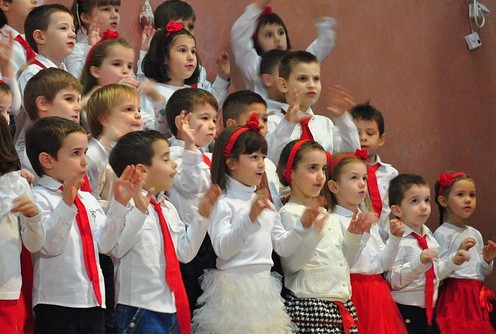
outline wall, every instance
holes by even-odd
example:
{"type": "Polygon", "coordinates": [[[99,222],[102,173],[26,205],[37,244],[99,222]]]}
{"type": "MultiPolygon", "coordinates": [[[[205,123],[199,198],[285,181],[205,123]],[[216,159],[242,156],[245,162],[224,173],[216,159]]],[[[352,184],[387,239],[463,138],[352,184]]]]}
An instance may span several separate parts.
{"type": "MultiPolygon", "coordinates": [[[[462,170],[471,174],[477,182],[478,208],[469,222],[481,231],[485,239],[496,240],[496,229],[492,228],[492,218],[496,216],[496,206],[491,191],[495,175],[492,168],[495,163],[496,149],[494,131],[496,127],[496,114],[494,108],[496,104],[496,0],[483,0],[484,4],[494,12],[486,16],[486,25],[480,32],[483,46],[469,53],[463,38],[469,33],[467,0],[447,0],[441,1],[423,0],[387,1],[275,0],[270,5],[286,21],[294,49],[304,49],[315,37],[312,20],[326,14],[335,17],[338,22],[335,28],[337,35],[335,50],[322,65],[323,85],[339,84],[349,89],[359,101],[369,100],[385,114],[386,122],[387,142],[381,153],[382,160],[393,164],[399,171],[421,174],[433,185],[439,173],[447,169],[462,170]]],[[[191,0],[197,15],[196,35],[199,51],[203,62],[212,77],[215,73],[215,57],[223,49],[229,49],[229,34],[231,25],[251,1],[191,0]]],[[[121,33],[135,45],[139,45],[140,36],[138,16],[143,0],[122,0],[121,13],[121,33]]],[[[233,87],[243,88],[243,84],[233,63],[233,87]]],[[[432,200],[433,212],[428,224],[432,228],[437,227],[437,207],[432,200]]],[[[491,287],[496,288],[496,274],[487,281],[491,287]]],[[[163,1],[151,0],[153,9],[163,1]]],[[[324,104],[320,102],[316,109],[322,108],[324,104]]],[[[67,5],[71,1],[59,1],[67,5]]]]}

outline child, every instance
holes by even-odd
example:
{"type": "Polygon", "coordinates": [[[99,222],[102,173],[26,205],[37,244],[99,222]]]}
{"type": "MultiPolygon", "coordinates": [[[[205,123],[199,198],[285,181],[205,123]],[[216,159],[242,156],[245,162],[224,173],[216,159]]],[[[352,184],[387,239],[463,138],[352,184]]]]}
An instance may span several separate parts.
{"type": "Polygon", "coordinates": [[[265,192],[255,193],[256,186],[260,184],[264,171],[264,159],[268,144],[258,130],[258,117],[252,117],[244,127],[234,126],[224,129],[216,142],[213,155],[212,174],[212,183],[219,185],[223,193],[211,216],[212,222],[209,233],[217,258],[217,270],[210,271],[205,274],[201,285],[204,292],[197,302],[202,306],[193,314],[193,333],[291,333],[292,327],[290,320],[285,312],[280,292],[280,281],[269,273],[273,264],[271,254],[273,249],[282,256],[289,256],[295,252],[300,242],[315,229],[311,228],[319,212],[314,209],[308,209],[301,219],[291,231],[285,231],[281,224],[279,215],[267,198],[265,192]]]}
{"type": "Polygon", "coordinates": [[[263,54],[260,61],[260,81],[267,93],[265,99],[267,103],[267,108],[270,110],[280,110],[284,105],[286,101],[285,95],[278,89],[277,83],[279,76],[279,66],[281,59],[289,52],[285,50],[274,49],[263,54]]]}
{"type": "MultiPolygon", "coordinates": [[[[57,68],[49,68],[40,71],[29,80],[26,86],[26,93],[24,96],[24,106],[25,112],[29,118],[29,122],[33,122],[40,118],[51,116],[58,116],[69,119],[78,123],[80,118],[80,110],[79,97],[81,89],[81,83],[67,72],[57,68]]],[[[21,161],[21,165],[31,171],[34,171],[26,155],[25,134],[25,129],[22,129],[16,144],[16,149],[21,161]]]]}
{"type": "Polygon", "coordinates": [[[475,182],[468,174],[461,172],[448,172],[440,175],[435,185],[436,201],[439,207],[441,225],[436,229],[434,236],[440,247],[439,257],[442,260],[450,254],[456,252],[461,242],[468,239],[467,249],[471,257],[469,261],[461,265],[459,269],[450,274],[441,287],[437,304],[437,315],[436,319],[441,333],[496,333],[489,319],[489,310],[491,306],[487,296],[492,296],[492,291],[483,286],[484,279],[493,269],[493,261],[496,256],[496,244],[490,239],[485,246],[480,232],[471,226],[466,225],[465,221],[471,216],[476,207],[476,195],[475,182]]]}
{"type": "Polygon", "coordinates": [[[25,333],[21,295],[21,249],[23,244],[31,252],[37,252],[43,245],[45,234],[40,218],[39,209],[33,202],[33,198],[30,186],[20,174],[20,162],[15,150],[9,128],[6,119],[0,115],[0,242],[0,333],[25,333]]]}
{"type": "Polygon", "coordinates": [[[31,64],[26,67],[19,76],[18,80],[21,94],[24,94],[25,87],[28,81],[38,72],[42,69],[53,67],[66,70],[63,60],[72,52],[75,44],[75,33],[72,16],[70,12],[65,6],[58,4],[51,4],[37,7],[30,11],[26,19],[25,24],[26,40],[34,51],[38,53],[31,64]]]}
{"type": "Polygon", "coordinates": [[[143,194],[139,193],[135,196],[129,212],[129,222],[123,227],[118,240],[111,252],[115,259],[118,333],[132,332],[137,333],[190,333],[190,319],[188,301],[180,275],[178,261],[187,262],[194,258],[204,238],[208,224],[206,220],[210,213],[212,207],[220,192],[216,187],[211,187],[199,203],[197,212],[188,223],[187,229],[173,206],[161,192],[171,189],[176,171],[176,163],[170,159],[169,142],[158,132],[153,130],[130,132],[120,138],[110,154],[110,164],[117,175],[121,175],[128,165],[133,165],[146,176],[143,186],[143,194]]]}
{"type": "Polygon", "coordinates": [[[367,178],[368,192],[371,203],[375,213],[379,219],[379,231],[384,241],[389,237],[389,216],[390,212],[387,195],[387,190],[391,179],[398,175],[398,171],[389,164],[382,162],[377,152],[383,146],[386,139],[384,120],[382,113],[368,102],[353,106],[350,111],[359,134],[361,147],[362,150],[367,150],[368,154],[366,162],[367,166],[367,178]]]}
{"type": "MultiPolygon", "coordinates": [[[[260,81],[259,73],[260,63],[260,56],[273,49],[291,50],[287,28],[281,18],[270,9],[268,5],[272,0],[257,0],[247,7],[243,15],[238,18],[231,30],[231,48],[234,54],[235,60],[245,79],[247,89],[253,90],[265,98],[267,95],[265,90],[260,81]]],[[[334,45],[335,33],[332,29],[335,20],[329,17],[325,17],[315,24],[318,31],[318,36],[306,50],[315,55],[320,63],[329,55],[334,45]]]]}
{"type": "Polygon", "coordinates": [[[33,189],[34,197],[41,210],[41,219],[46,232],[46,237],[42,249],[34,254],[34,279],[33,302],[36,319],[35,332],[40,333],[57,333],[66,332],[69,327],[72,333],[104,333],[104,316],[105,294],[103,276],[99,267],[98,252],[107,253],[113,248],[123,224],[112,223],[119,221],[127,203],[133,194],[132,189],[139,180],[139,174],[132,167],[122,174],[121,180],[133,183],[130,188],[117,181],[114,191],[115,205],[109,210],[106,223],[105,215],[97,200],[90,194],[79,190],[84,178],[87,164],[85,153],[87,146],[87,134],[79,124],[60,117],[46,117],[39,120],[30,127],[26,134],[27,153],[35,172],[41,177],[39,185],[33,189]]]}
{"type": "Polygon", "coordinates": [[[402,317],[391,295],[388,283],[383,277],[383,273],[390,270],[399,248],[400,241],[404,233],[404,228],[401,222],[396,220],[391,221],[390,236],[386,244],[382,241],[376,221],[377,217],[371,212],[362,213],[359,208],[366,198],[367,190],[367,175],[366,166],[362,158],[367,158],[367,153],[358,149],[357,152],[338,154],[333,157],[329,167],[328,197],[333,213],[340,222],[344,234],[348,228],[351,220],[358,214],[363,214],[365,219],[370,219],[374,223],[364,236],[365,246],[353,262],[349,262],[351,277],[351,286],[353,293],[351,299],[355,306],[358,319],[357,327],[359,332],[371,334],[392,333],[407,333],[402,317]]]}
{"type": "MultiPolygon", "coordinates": [[[[342,230],[338,219],[333,215],[326,215],[323,229],[302,242],[293,256],[281,257],[285,280],[285,287],[291,291],[286,300],[286,309],[292,320],[298,327],[297,333],[357,333],[356,324],[357,319],[354,304],[350,301],[351,293],[348,262],[355,258],[361,249],[361,234],[370,227],[370,223],[359,218],[354,218],[347,230],[342,230]]],[[[280,211],[283,224],[286,229],[291,229],[307,207],[323,205],[319,196],[326,183],[326,173],[331,156],[317,142],[310,140],[293,140],[282,151],[278,167],[278,174],[283,185],[290,186],[291,193],[288,201],[280,211]]]]}
{"type": "Polygon", "coordinates": [[[0,3],[0,26],[2,33],[6,36],[11,35],[14,40],[15,40],[12,45],[12,52],[11,63],[13,68],[13,72],[17,73],[20,68],[29,61],[35,58],[36,54],[26,40],[24,34],[24,25],[26,17],[31,10],[36,7],[37,3],[36,1],[16,0],[2,0],[0,3]]]}
{"type": "Polygon", "coordinates": [[[358,133],[350,114],[342,109],[339,114],[334,114],[332,122],[327,116],[315,115],[310,107],[317,102],[321,92],[320,65],[316,57],[307,51],[294,51],[289,53],[281,59],[277,84],[279,89],[285,96],[287,104],[283,105],[283,109],[269,110],[268,131],[267,140],[269,144],[268,157],[276,163],[282,149],[289,141],[296,139],[313,139],[323,146],[325,150],[332,152],[353,152],[360,147],[358,133]]]}
{"type": "MultiPolygon", "coordinates": [[[[175,22],[170,22],[165,29],[159,29],[152,39],[149,50],[143,60],[142,67],[143,72],[146,77],[157,82],[156,87],[157,91],[168,100],[174,92],[189,85],[195,84],[198,80],[200,69],[196,49],[196,42],[192,34],[185,30],[182,24],[175,22]]],[[[142,109],[148,110],[152,107],[155,111],[156,124],[154,128],[169,137],[170,135],[165,119],[164,105],[158,106],[151,106],[151,102],[147,99],[142,102],[142,109]]]]}
{"type": "MultiPolygon", "coordinates": [[[[21,98],[19,88],[13,66],[12,66],[11,61],[13,53],[12,49],[14,45],[14,41],[12,37],[12,33],[9,33],[7,40],[0,39],[0,114],[6,118],[8,124],[10,124],[10,119],[19,113],[21,105],[21,98]]],[[[12,129],[15,129],[15,124],[12,124],[12,129]]]]}
{"type": "Polygon", "coordinates": [[[74,0],[71,8],[71,12],[74,19],[74,26],[77,34],[76,39],[76,43],[73,51],[64,61],[67,66],[68,71],[77,78],[81,78],[81,74],[89,51],[100,39],[101,33],[109,29],[118,30],[120,21],[120,8],[121,0],[74,0]]]}
{"type": "Polygon", "coordinates": [[[421,176],[410,174],[400,174],[391,180],[388,191],[389,200],[392,214],[405,225],[405,232],[400,243],[400,248],[392,267],[386,276],[391,285],[393,298],[396,302],[404,320],[409,334],[440,333],[434,318],[434,309],[437,297],[439,282],[456,270],[460,268],[460,265],[469,259],[469,253],[464,249],[458,249],[455,254],[451,254],[438,262],[439,246],[429,229],[425,224],[431,212],[429,186],[421,176]]]}

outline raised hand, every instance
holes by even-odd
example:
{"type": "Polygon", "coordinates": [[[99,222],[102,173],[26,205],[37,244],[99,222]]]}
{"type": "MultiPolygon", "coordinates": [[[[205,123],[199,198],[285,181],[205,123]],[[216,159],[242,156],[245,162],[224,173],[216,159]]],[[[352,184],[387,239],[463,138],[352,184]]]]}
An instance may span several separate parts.
{"type": "Polygon", "coordinates": [[[198,211],[201,216],[206,218],[210,216],[212,210],[215,203],[222,192],[219,186],[214,184],[210,186],[210,187],[201,199],[198,207],[198,211]]]}
{"type": "Polygon", "coordinates": [[[189,124],[189,122],[192,116],[192,112],[187,114],[184,110],[175,118],[175,124],[179,133],[181,133],[184,144],[184,150],[194,151],[196,150],[195,143],[195,136],[197,132],[201,127],[202,125],[197,129],[192,129],[189,124]]]}
{"type": "Polygon", "coordinates": [[[457,264],[455,265],[460,265],[470,260],[470,255],[467,250],[461,249],[459,249],[455,254],[452,259],[453,263],[457,264]]]}
{"type": "Polygon", "coordinates": [[[249,217],[252,223],[254,223],[260,214],[264,209],[271,209],[272,207],[269,200],[268,191],[267,189],[262,189],[257,192],[256,198],[252,204],[251,209],[249,215],[249,217]]]}
{"type": "Polygon", "coordinates": [[[490,240],[488,240],[487,244],[483,247],[482,252],[484,260],[488,263],[489,263],[495,259],[496,257],[496,243],[490,240]]]}
{"type": "Polygon", "coordinates": [[[29,170],[25,168],[21,168],[21,172],[20,173],[21,177],[22,177],[30,184],[31,184],[35,181],[35,177],[29,170]]]}
{"type": "Polygon", "coordinates": [[[217,72],[218,76],[225,80],[228,80],[230,76],[231,67],[230,66],[230,60],[227,51],[222,51],[220,55],[218,57],[216,61],[217,67],[217,72]]]}
{"type": "Polygon", "coordinates": [[[332,86],[327,88],[327,93],[326,95],[328,100],[327,102],[326,113],[325,115],[331,119],[339,117],[352,108],[357,104],[354,98],[348,90],[341,86],[337,85],[332,86]]]}
{"type": "Polygon", "coordinates": [[[19,213],[26,217],[32,217],[36,216],[39,212],[39,210],[36,204],[30,199],[26,197],[18,197],[13,200],[13,207],[10,211],[14,213],[19,213]]]}
{"type": "Polygon", "coordinates": [[[10,78],[14,77],[15,73],[11,63],[11,61],[14,39],[12,32],[10,31],[6,35],[1,29],[0,32],[0,71],[3,77],[10,78]]]}
{"type": "Polygon", "coordinates": [[[322,229],[328,217],[328,214],[323,214],[320,208],[324,206],[327,203],[323,197],[319,196],[312,201],[312,205],[305,210],[301,218],[301,222],[304,228],[309,228],[315,225],[318,230],[322,229]]]}
{"type": "Polygon", "coordinates": [[[475,246],[476,242],[476,240],[475,239],[471,237],[467,237],[460,243],[459,250],[463,250],[467,251],[474,246],[475,246]]]}
{"type": "Polygon", "coordinates": [[[147,25],[143,28],[141,38],[142,36],[141,43],[141,50],[144,51],[148,51],[150,46],[151,41],[156,32],[156,29],[149,25],[147,25]]]}
{"type": "Polygon", "coordinates": [[[84,175],[80,173],[75,173],[70,177],[65,180],[63,184],[63,190],[62,194],[63,200],[68,206],[72,206],[74,202],[75,197],[76,197],[79,189],[80,189],[84,182],[84,175]]]}
{"type": "Polygon", "coordinates": [[[404,225],[403,224],[401,220],[396,219],[392,219],[391,221],[390,219],[390,234],[397,237],[402,237],[405,231],[404,225]]]}
{"type": "Polygon", "coordinates": [[[285,118],[288,122],[293,123],[299,123],[304,120],[309,119],[313,116],[310,115],[301,113],[300,110],[301,101],[303,96],[302,92],[296,90],[294,91],[293,91],[289,100],[289,106],[285,116],[285,118]]]}
{"type": "Polygon", "coordinates": [[[138,171],[134,165],[128,165],[124,170],[121,176],[117,180],[114,185],[114,199],[124,206],[125,206],[129,203],[130,199],[134,197],[137,192],[141,192],[145,177],[143,174],[138,171]]]}
{"type": "Polygon", "coordinates": [[[429,249],[423,249],[420,255],[420,260],[422,264],[426,264],[432,261],[438,257],[438,253],[433,250],[429,249]]]}
{"type": "Polygon", "coordinates": [[[355,234],[362,234],[365,232],[369,232],[372,225],[376,223],[378,219],[374,213],[368,212],[364,214],[358,213],[358,209],[356,209],[353,214],[351,221],[348,227],[348,232],[355,234]]]}
{"type": "Polygon", "coordinates": [[[88,44],[91,46],[95,45],[96,43],[100,41],[101,37],[100,36],[100,29],[103,22],[102,18],[97,18],[93,20],[93,21],[90,25],[88,30],[87,35],[88,44]]]}

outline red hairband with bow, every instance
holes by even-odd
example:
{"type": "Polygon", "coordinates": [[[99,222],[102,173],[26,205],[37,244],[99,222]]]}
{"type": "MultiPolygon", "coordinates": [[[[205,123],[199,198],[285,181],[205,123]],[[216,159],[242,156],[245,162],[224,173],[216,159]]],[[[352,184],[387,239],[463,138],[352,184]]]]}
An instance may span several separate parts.
{"type": "Polygon", "coordinates": [[[101,38],[98,42],[93,45],[88,53],[86,60],[86,64],[89,64],[91,60],[94,51],[96,47],[102,43],[104,41],[110,39],[116,39],[120,37],[119,33],[116,31],[111,29],[107,29],[107,30],[103,32],[101,38]]]}
{"type": "MultiPolygon", "coordinates": [[[[298,151],[303,144],[310,141],[311,140],[305,139],[299,141],[295,143],[291,149],[285,168],[285,173],[284,175],[286,180],[289,186],[291,183],[291,174],[293,167],[295,157],[298,151]]],[[[327,161],[327,163],[329,166],[332,160],[332,156],[330,152],[326,151],[325,150],[327,161]]]]}
{"type": "Polygon", "coordinates": [[[173,33],[183,30],[184,28],[183,24],[179,22],[175,21],[170,21],[166,26],[166,37],[168,37],[173,33]]]}
{"type": "Polygon", "coordinates": [[[224,150],[224,157],[228,157],[232,150],[236,142],[236,141],[241,134],[249,130],[258,132],[260,131],[259,120],[258,116],[256,112],[253,112],[248,120],[245,125],[241,127],[232,134],[224,150]]]}
{"type": "Polygon", "coordinates": [[[335,158],[332,159],[330,164],[329,165],[329,169],[330,173],[332,173],[337,165],[345,158],[354,156],[364,161],[368,158],[368,153],[366,149],[358,149],[353,153],[346,153],[341,155],[334,159],[335,158]]]}
{"type": "Polygon", "coordinates": [[[441,196],[446,188],[452,185],[452,184],[455,179],[459,177],[465,176],[467,175],[463,172],[455,172],[451,173],[444,173],[440,175],[439,174],[438,180],[437,180],[440,186],[439,188],[438,195],[441,196]]]}

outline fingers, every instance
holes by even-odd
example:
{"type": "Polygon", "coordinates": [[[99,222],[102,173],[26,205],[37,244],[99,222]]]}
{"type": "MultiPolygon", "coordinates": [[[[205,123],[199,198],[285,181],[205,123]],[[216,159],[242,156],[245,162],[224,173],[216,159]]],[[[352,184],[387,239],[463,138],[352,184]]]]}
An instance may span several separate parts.
{"type": "Polygon", "coordinates": [[[32,217],[37,215],[38,213],[38,208],[29,198],[25,197],[18,197],[13,200],[13,206],[10,212],[19,213],[27,217],[32,217]]]}

